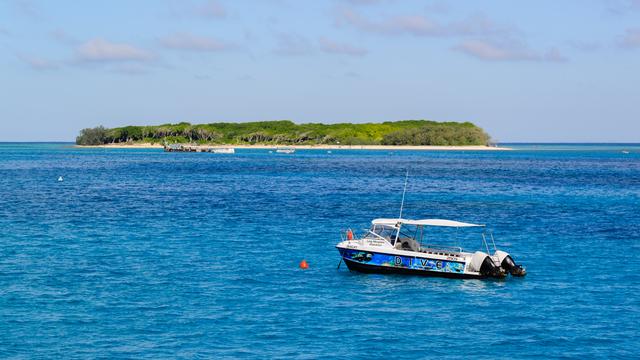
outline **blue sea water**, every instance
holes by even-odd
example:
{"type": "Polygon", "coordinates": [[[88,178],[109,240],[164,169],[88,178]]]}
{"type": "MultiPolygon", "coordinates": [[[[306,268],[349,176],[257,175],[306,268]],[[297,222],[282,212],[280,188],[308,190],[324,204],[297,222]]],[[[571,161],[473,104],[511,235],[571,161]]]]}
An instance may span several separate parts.
{"type": "MultiPolygon", "coordinates": [[[[157,150],[76,149],[67,144],[0,144],[0,357],[5,358],[332,358],[461,358],[634,357],[640,352],[640,147],[636,145],[514,145],[516,152],[298,151],[293,155],[270,154],[265,150],[238,150],[235,155],[168,153],[157,150]],[[406,168],[410,174],[404,213],[409,218],[435,217],[489,224],[499,245],[528,268],[528,277],[503,280],[464,280],[350,273],[344,266],[337,270],[340,229],[367,227],[372,218],[397,216],[406,168]],[[299,270],[300,260],[307,259],[310,270],[299,270]]],[[[482,244],[475,238],[462,237],[466,247],[474,251],[482,244]]]]}

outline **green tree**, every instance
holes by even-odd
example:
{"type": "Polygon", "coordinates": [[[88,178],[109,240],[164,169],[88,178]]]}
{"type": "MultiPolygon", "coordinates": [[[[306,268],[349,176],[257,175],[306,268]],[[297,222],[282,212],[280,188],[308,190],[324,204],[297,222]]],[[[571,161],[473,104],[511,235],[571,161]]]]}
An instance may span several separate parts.
{"type": "Polygon", "coordinates": [[[106,143],[108,130],[102,126],[99,126],[94,128],[86,128],[81,130],[79,135],[76,139],[76,144],[81,145],[101,145],[106,143]]]}

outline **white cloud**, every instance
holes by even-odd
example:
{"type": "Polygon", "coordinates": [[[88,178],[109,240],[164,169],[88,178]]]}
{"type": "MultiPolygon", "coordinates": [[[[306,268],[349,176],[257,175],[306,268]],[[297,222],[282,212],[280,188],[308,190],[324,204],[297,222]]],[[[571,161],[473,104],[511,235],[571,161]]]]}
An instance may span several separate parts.
{"type": "Polygon", "coordinates": [[[500,26],[485,16],[481,14],[474,15],[460,21],[448,23],[441,23],[422,15],[406,15],[389,17],[379,20],[372,20],[352,10],[346,9],[339,13],[337,19],[337,25],[350,25],[362,31],[390,35],[401,35],[406,34],[416,36],[467,36],[472,35],[477,36],[508,35],[518,32],[515,28],[511,27],[500,26]]]}
{"type": "Polygon", "coordinates": [[[476,14],[457,21],[439,22],[421,14],[382,17],[377,19],[368,18],[350,9],[343,9],[336,18],[337,26],[348,25],[364,32],[398,36],[407,35],[419,37],[459,38],[463,41],[452,49],[480,59],[490,61],[534,61],[563,62],[567,60],[558,49],[554,48],[544,51],[530,49],[522,39],[524,34],[517,27],[498,24],[483,14],[476,14]]]}
{"type": "Polygon", "coordinates": [[[206,2],[200,6],[196,8],[196,13],[200,16],[206,18],[222,18],[226,16],[226,10],[221,4],[214,0],[211,0],[206,2]]]}
{"type": "Polygon", "coordinates": [[[165,47],[173,49],[182,50],[196,51],[211,52],[228,50],[232,48],[233,46],[212,37],[197,36],[189,33],[175,33],[177,34],[170,35],[161,39],[161,44],[165,47]]]}
{"type": "Polygon", "coordinates": [[[354,56],[363,56],[367,54],[367,49],[361,48],[347,44],[334,42],[334,41],[324,38],[320,38],[319,42],[321,50],[326,53],[335,54],[347,55],[354,56]]]}
{"type": "Polygon", "coordinates": [[[513,36],[521,31],[512,26],[499,25],[483,14],[475,14],[457,22],[453,22],[445,26],[446,30],[444,32],[449,35],[456,36],[513,36]]]}
{"type": "Polygon", "coordinates": [[[43,58],[22,54],[18,54],[17,57],[26,64],[33,69],[38,71],[51,70],[57,69],[59,66],[58,64],[52,61],[43,58]]]}
{"type": "Polygon", "coordinates": [[[631,28],[626,30],[620,42],[620,45],[625,48],[632,49],[636,48],[640,48],[640,28],[631,28]]]}
{"type": "Polygon", "coordinates": [[[530,54],[519,51],[514,51],[513,49],[503,48],[484,41],[473,40],[463,42],[454,48],[455,49],[469,55],[477,57],[484,60],[526,60],[532,57],[530,54]]]}
{"type": "Polygon", "coordinates": [[[543,53],[532,50],[523,44],[514,42],[500,44],[482,40],[467,40],[454,47],[455,50],[480,59],[488,61],[538,61],[563,62],[567,60],[556,48],[552,48],[543,53]]]}
{"type": "Polygon", "coordinates": [[[338,17],[338,24],[343,25],[343,24],[350,25],[362,31],[385,34],[390,35],[407,33],[419,36],[432,35],[437,35],[441,30],[438,25],[424,17],[419,15],[411,16],[400,16],[394,17],[380,21],[374,21],[363,16],[351,10],[343,10],[338,17]]]}
{"type": "Polygon", "coordinates": [[[226,17],[227,13],[225,8],[216,0],[212,0],[194,3],[193,1],[187,0],[175,0],[170,3],[170,13],[172,17],[180,19],[183,18],[198,18],[206,20],[214,20],[226,17]]]}
{"type": "Polygon", "coordinates": [[[103,39],[98,38],[87,41],[76,49],[76,54],[79,60],[87,62],[116,62],[129,61],[142,62],[151,60],[153,57],[149,52],[131,45],[124,43],[113,43],[103,39]]]}

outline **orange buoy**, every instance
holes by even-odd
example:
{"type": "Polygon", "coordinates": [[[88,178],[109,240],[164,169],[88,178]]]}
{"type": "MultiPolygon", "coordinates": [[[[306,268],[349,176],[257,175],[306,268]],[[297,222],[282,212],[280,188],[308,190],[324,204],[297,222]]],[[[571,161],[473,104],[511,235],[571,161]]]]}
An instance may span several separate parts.
{"type": "Polygon", "coordinates": [[[347,240],[353,240],[353,233],[351,229],[348,229],[346,234],[347,238],[347,240]]]}
{"type": "Polygon", "coordinates": [[[307,262],[303,259],[300,263],[299,265],[300,269],[301,269],[305,270],[309,268],[309,266],[307,262]]]}

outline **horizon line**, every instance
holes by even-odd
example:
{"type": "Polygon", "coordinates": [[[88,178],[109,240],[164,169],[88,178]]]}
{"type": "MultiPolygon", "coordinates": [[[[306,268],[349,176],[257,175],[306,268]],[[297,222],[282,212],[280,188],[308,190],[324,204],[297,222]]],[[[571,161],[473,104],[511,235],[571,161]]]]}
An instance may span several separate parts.
{"type": "MultiPolygon", "coordinates": [[[[550,145],[564,145],[562,144],[572,145],[640,145],[640,142],[611,141],[541,141],[502,141],[494,143],[497,145],[504,144],[516,144],[527,145],[531,144],[550,145]]],[[[57,140],[41,140],[11,141],[0,140],[0,144],[75,144],[75,141],[57,140]]]]}

